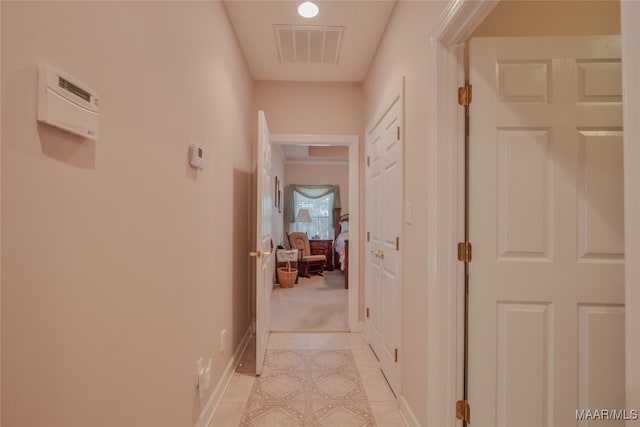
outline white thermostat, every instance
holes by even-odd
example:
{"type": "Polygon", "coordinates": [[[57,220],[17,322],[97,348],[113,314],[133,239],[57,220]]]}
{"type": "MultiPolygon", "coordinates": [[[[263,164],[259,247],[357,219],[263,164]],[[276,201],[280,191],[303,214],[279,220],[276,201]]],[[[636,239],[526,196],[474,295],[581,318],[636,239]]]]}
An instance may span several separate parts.
{"type": "Polygon", "coordinates": [[[94,140],[98,140],[98,119],[99,111],[97,93],[87,85],[75,77],[49,65],[39,65],[38,111],[38,121],[43,122],[81,136],[94,140]]]}
{"type": "Polygon", "coordinates": [[[198,169],[203,169],[203,149],[194,144],[189,146],[189,151],[190,165],[198,169]]]}

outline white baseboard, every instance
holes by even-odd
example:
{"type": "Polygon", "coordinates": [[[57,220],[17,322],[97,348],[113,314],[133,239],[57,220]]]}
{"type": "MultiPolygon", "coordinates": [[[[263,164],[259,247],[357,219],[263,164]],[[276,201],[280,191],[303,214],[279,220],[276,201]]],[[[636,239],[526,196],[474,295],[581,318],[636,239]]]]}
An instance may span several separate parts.
{"type": "Polygon", "coordinates": [[[421,427],[421,425],[413,412],[410,407],[404,396],[400,396],[398,400],[399,402],[399,410],[401,417],[402,415],[403,420],[408,427],[421,427]]]}
{"type": "Polygon", "coordinates": [[[203,409],[198,419],[194,425],[194,427],[208,427],[221,400],[240,360],[249,342],[252,335],[250,327],[246,332],[240,344],[229,361],[226,368],[223,373],[215,388],[203,409]]]}

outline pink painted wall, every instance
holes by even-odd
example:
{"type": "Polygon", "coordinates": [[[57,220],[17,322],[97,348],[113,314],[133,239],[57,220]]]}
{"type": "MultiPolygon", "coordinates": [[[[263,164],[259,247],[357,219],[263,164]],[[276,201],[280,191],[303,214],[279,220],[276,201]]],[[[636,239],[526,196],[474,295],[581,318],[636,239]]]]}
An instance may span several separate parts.
{"type": "Polygon", "coordinates": [[[249,190],[251,171],[252,81],[221,2],[1,2],[2,78],[2,425],[7,426],[189,426],[195,423],[212,390],[201,399],[196,388],[196,362],[200,356],[213,359],[214,386],[249,326],[248,291],[249,190]],[[36,122],[37,94],[37,64],[49,63],[79,77],[100,94],[100,140],[94,143],[36,122]],[[186,162],[190,141],[198,142],[205,151],[205,170],[195,172],[186,162]],[[224,353],[219,346],[221,329],[227,329],[224,353]]]}
{"type": "Polygon", "coordinates": [[[427,152],[427,136],[430,130],[427,114],[432,89],[428,85],[429,68],[428,45],[430,35],[447,1],[399,1],[395,8],[364,84],[365,108],[366,121],[370,121],[384,105],[405,76],[405,201],[411,202],[413,223],[404,228],[405,246],[403,286],[403,365],[402,394],[422,426],[427,424],[427,409],[425,404],[427,397],[427,359],[428,355],[426,331],[427,315],[425,309],[427,298],[427,262],[429,255],[426,251],[427,232],[426,213],[430,203],[426,188],[427,172],[425,168],[427,152]]]}
{"type": "Polygon", "coordinates": [[[270,133],[283,134],[338,134],[359,135],[363,138],[363,124],[364,120],[363,109],[362,84],[358,83],[305,83],[289,82],[257,81],[255,85],[254,106],[256,111],[263,110],[269,124],[270,133]]]}
{"type": "Polygon", "coordinates": [[[519,1],[501,1],[473,33],[472,37],[489,36],[540,36],[544,35],[555,36],[590,35],[611,34],[620,34],[620,0],[557,1],[527,0],[519,1]]]}

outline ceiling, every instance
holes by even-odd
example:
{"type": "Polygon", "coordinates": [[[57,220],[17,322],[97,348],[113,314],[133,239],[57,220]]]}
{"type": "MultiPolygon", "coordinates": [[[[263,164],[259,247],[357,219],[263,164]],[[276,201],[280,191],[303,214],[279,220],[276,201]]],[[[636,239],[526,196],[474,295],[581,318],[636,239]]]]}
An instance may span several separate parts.
{"type": "Polygon", "coordinates": [[[285,0],[279,1],[264,0],[260,1],[226,0],[224,5],[254,79],[259,80],[292,81],[359,82],[363,81],[395,4],[395,0],[355,0],[314,1],[320,8],[318,16],[308,19],[300,17],[297,12],[297,7],[304,0],[294,1],[285,0]],[[288,26],[305,26],[293,32],[288,26]]]}
{"type": "MultiPolygon", "coordinates": [[[[309,19],[299,17],[296,7],[305,0],[294,1],[286,0],[277,1],[267,0],[250,1],[242,0],[225,0],[224,5],[254,80],[318,82],[363,82],[395,4],[395,0],[349,0],[315,1],[320,10],[317,17],[309,19]],[[291,41],[294,36],[298,42],[294,45],[287,43],[287,36],[291,41]],[[303,26],[293,31],[288,26],[303,26]],[[301,45],[308,50],[301,50],[301,45]]],[[[348,151],[347,147],[293,146],[282,145],[281,149],[285,163],[348,163],[348,151]]]]}

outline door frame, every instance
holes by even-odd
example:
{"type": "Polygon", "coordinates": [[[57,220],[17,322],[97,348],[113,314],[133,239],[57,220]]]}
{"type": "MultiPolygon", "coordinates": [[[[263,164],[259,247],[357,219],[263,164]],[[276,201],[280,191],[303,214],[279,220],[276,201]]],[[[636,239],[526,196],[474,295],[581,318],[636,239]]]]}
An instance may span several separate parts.
{"type": "MultiPolygon", "coordinates": [[[[640,359],[640,345],[637,329],[632,326],[640,324],[640,239],[640,195],[637,190],[640,186],[640,148],[638,144],[640,137],[640,125],[637,120],[640,110],[640,84],[637,79],[640,74],[640,53],[637,48],[640,44],[640,28],[637,24],[640,19],[640,3],[621,1],[621,20],[623,91],[623,117],[624,129],[623,133],[624,175],[625,189],[624,193],[625,207],[625,325],[626,339],[625,343],[626,353],[626,398],[627,408],[632,409],[640,402],[640,370],[635,362],[640,359]]],[[[626,425],[640,425],[638,421],[626,425]]]]}
{"type": "Polygon", "coordinates": [[[310,134],[271,134],[271,145],[295,145],[326,144],[338,146],[347,146],[349,150],[349,192],[348,209],[350,226],[349,230],[350,240],[359,244],[349,245],[349,284],[357,284],[348,288],[348,327],[351,332],[360,332],[361,326],[359,322],[360,254],[360,189],[359,159],[360,145],[360,137],[355,135],[310,134]]]}
{"type": "MultiPolygon", "coordinates": [[[[463,397],[464,273],[462,266],[455,258],[456,244],[464,238],[464,115],[457,103],[457,87],[464,85],[464,42],[499,2],[494,0],[452,0],[441,16],[435,31],[431,34],[429,47],[430,67],[428,80],[434,95],[427,114],[431,128],[428,138],[427,192],[437,201],[427,212],[427,234],[438,238],[427,240],[427,252],[435,255],[428,258],[428,311],[427,342],[430,356],[427,360],[430,381],[427,385],[427,425],[455,426],[463,424],[454,417],[455,402],[463,397]]],[[[640,345],[632,339],[638,335],[632,327],[640,322],[640,222],[640,194],[636,191],[640,186],[640,124],[635,120],[640,114],[640,83],[636,80],[640,72],[640,28],[636,25],[640,17],[640,3],[621,1],[621,35],[623,50],[623,82],[625,213],[626,398],[628,409],[640,400],[640,369],[630,362],[640,359],[640,345]]]]}
{"type": "Polygon", "coordinates": [[[442,14],[434,32],[430,35],[429,52],[430,62],[429,83],[433,96],[429,105],[428,120],[431,125],[427,143],[427,192],[435,202],[427,212],[427,236],[438,236],[427,240],[427,253],[433,254],[427,261],[427,311],[428,315],[427,334],[427,346],[430,355],[427,359],[427,370],[430,380],[427,384],[427,425],[455,426],[463,424],[455,416],[456,401],[463,398],[464,338],[464,264],[457,261],[457,243],[464,241],[464,109],[457,104],[457,88],[464,85],[464,42],[496,5],[497,1],[452,0],[442,14]]]}

